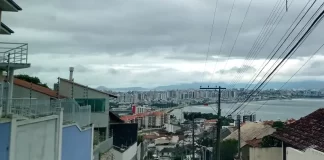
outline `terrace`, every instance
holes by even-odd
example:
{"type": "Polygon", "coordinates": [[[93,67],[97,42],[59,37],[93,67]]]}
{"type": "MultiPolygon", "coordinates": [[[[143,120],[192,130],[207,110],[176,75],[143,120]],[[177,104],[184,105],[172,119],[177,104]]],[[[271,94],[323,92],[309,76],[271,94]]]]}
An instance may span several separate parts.
{"type": "Polygon", "coordinates": [[[28,44],[26,43],[16,43],[4,42],[0,42],[0,69],[5,71],[19,69],[28,68],[30,67],[30,63],[28,63],[28,44]]]}

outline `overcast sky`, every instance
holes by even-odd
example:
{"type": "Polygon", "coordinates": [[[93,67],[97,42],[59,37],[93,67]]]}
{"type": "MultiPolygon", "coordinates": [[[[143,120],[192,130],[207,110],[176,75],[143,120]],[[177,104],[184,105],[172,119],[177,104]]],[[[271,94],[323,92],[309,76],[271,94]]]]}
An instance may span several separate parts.
{"type": "MultiPolygon", "coordinates": [[[[259,49],[251,52],[258,56],[248,59],[247,56],[277,1],[278,0],[253,0],[235,46],[234,43],[250,0],[236,0],[232,14],[224,40],[223,38],[233,3],[233,0],[219,0],[217,7],[214,29],[207,64],[206,58],[216,0],[97,0],[93,1],[85,0],[53,0],[49,1],[39,0],[14,0],[24,9],[20,12],[14,13],[4,12],[1,21],[15,31],[14,35],[0,37],[0,41],[19,42],[27,42],[29,46],[29,61],[32,67],[18,72],[38,77],[45,83],[51,85],[57,81],[57,77],[68,78],[70,66],[75,67],[74,77],[76,82],[95,87],[102,85],[110,88],[135,86],[148,87],[181,83],[202,82],[233,82],[236,76],[243,82],[248,82],[259,70],[263,63],[302,9],[309,0],[290,0],[289,10],[285,13],[284,6],[276,7],[279,13],[284,14],[283,18],[275,29],[264,46],[259,44],[259,49]],[[243,73],[242,77],[237,73],[243,73]]],[[[323,42],[322,33],[319,29],[324,27],[321,23],[300,48],[272,80],[277,81],[286,81],[307,59],[323,42]]],[[[324,80],[324,49],[311,61],[304,68],[293,80],[324,80]]],[[[322,1],[320,1],[313,6],[318,7],[322,1]]],[[[284,4],[286,0],[280,0],[280,4],[284,4]]]]}

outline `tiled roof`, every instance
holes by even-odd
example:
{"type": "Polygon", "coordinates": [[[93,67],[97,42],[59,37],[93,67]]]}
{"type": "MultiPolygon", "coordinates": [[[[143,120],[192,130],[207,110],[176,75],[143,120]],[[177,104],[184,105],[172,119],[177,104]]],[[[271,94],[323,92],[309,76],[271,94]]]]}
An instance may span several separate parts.
{"type": "Polygon", "coordinates": [[[136,119],[137,116],[135,115],[126,115],[119,118],[124,121],[128,121],[136,119]]]}
{"type": "MultiPolygon", "coordinates": [[[[104,92],[93,88],[88,87],[84,85],[74,82],[73,83],[73,84],[84,88],[88,88],[89,90],[93,90],[93,91],[108,95],[110,97],[117,98],[117,96],[104,92]]],[[[72,83],[70,80],[62,78],[59,78],[59,79],[69,83],[72,83]]]]}
{"type": "MultiPolygon", "coordinates": [[[[18,86],[24,87],[25,88],[30,89],[37,92],[47,95],[51,97],[57,97],[57,92],[53,90],[39,85],[33,84],[29,82],[15,78],[14,80],[14,84],[18,86]]],[[[64,96],[60,96],[60,98],[65,98],[64,96]]]]}
{"type": "Polygon", "coordinates": [[[216,123],[217,121],[217,119],[211,119],[209,120],[205,120],[204,124],[205,123],[216,123]]]}
{"type": "Polygon", "coordinates": [[[284,129],[279,130],[273,133],[272,136],[287,143],[288,144],[298,149],[303,150],[309,147],[314,146],[313,148],[322,152],[324,152],[324,108],[321,108],[306,116],[298,120],[293,123],[286,125],[284,129]]]}

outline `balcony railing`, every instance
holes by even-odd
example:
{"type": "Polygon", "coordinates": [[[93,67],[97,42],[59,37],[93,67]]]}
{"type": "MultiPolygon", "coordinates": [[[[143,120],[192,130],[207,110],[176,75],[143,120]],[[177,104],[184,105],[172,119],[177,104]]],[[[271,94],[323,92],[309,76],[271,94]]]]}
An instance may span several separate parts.
{"type": "Polygon", "coordinates": [[[75,100],[71,99],[63,99],[65,100],[60,100],[61,107],[64,109],[63,112],[63,117],[64,123],[76,123],[81,127],[89,125],[91,122],[91,107],[90,105],[86,106],[80,106],[75,100]]]}
{"type": "MultiPolygon", "coordinates": [[[[57,108],[63,108],[63,123],[65,124],[72,123],[76,123],[81,127],[87,126],[90,125],[91,115],[91,106],[79,106],[77,102],[76,103],[73,99],[53,100],[48,100],[30,99],[25,98],[21,99],[9,99],[8,102],[11,109],[11,114],[26,118],[35,118],[52,115],[57,114],[56,109],[57,108]]],[[[5,110],[7,105],[7,100],[3,98],[2,102],[3,110],[5,110]]]]}
{"type": "Polygon", "coordinates": [[[26,43],[16,43],[0,42],[0,63],[14,63],[23,64],[27,64],[28,56],[28,44],[26,43]]]}

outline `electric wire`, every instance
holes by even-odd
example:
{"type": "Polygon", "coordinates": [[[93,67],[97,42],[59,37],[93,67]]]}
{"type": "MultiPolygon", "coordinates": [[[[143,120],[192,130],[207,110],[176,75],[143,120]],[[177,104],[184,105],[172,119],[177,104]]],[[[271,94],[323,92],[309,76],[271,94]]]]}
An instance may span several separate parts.
{"type": "Polygon", "coordinates": [[[214,11],[212,24],[211,28],[211,32],[209,38],[208,46],[206,56],[204,68],[204,70],[202,74],[202,78],[201,83],[203,82],[206,71],[206,67],[208,60],[209,56],[210,48],[211,43],[214,30],[215,18],[218,6],[218,1],[220,0],[216,0],[215,8],[214,11]]]}
{"type": "MultiPolygon", "coordinates": [[[[244,87],[248,90],[249,88],[254,82],[261,72],[265,67],[272,59],[274,56],[279,50],[287,40],[290,36],[292,33],[303,19],[309,11],[313,6],[316,1],[317,0],[315,0],[313,4],[311,5],[303,16],[300,20],[295,26],[288,36],[286,38],[278,48],[266,65],[261,69],[259,73],[254,79],[251,83],[249,83],[248,87],[244,87]]],[[[309,3],[307,3],[300,13],[296,18],[292,24],[286,32],[284,36],[281,39],[274,49],[273,49],[271,53],[275,50],[285,36],[293,25],[298,19],[298,18],[309,3]]],[[[281,57],[283,56],[284,52],[283,52],[279,58],[277,60],[272,66],[269,70],[271,70],[271,69],[277,62],[280,58],[281,57]]],[[[232,106],[228,112],[233,109],[235,105],[237,102],[236,103],[232,105],[232,106]]],[[[323,8],[323,3],[319,9],[318,7],[318,11],[317,9],[316,14],[322,6],[323,8]]],[[[303,29],[302,32],[305,28],[305,25],[303,29]]],[[[313,18],[315,14],[311,17],[313,18]]],[[[310,22],[311,18],[310,20],[307,22],[310,22]]],[[[292,44],[291,42],[290,46],[292,44]]],[[[287,50],[286,48],[285,52],[287,50]]],[[[300,30],[300,32],[299,35],[301,32],[300,30]]],[[[295,38],[296,40],[296,37],[295,38]]]]}
{"type": "MultiPolygon", "coordinates": [[[[308,2],[297,17],[291,25],[287,31],[281,39],[274,48],[267,58],[268,60],[264,62],[268,62],[264,65],[261,66],[263,66],[262,68],[254,78],[252,78],[249,82],[249,83],[244,87],[248,89],[254,83],[257,78],[262,72],[265,68],[271,61],[278,52],[280,49],[288,39],[293,32],[304,18],[313,6],[317,0],[315,0],[304,14],[298,22],[285,39],[285,40],[281,43],[282,39],[286,36],[288,32],[293,25],[298,19],[298,18],[306,8],[310,1],[308,1],[308,2]],[[274,51],[280,43],[282,44],[278,47],[278,48],[274,53],[274,51]],[[253,79],[252,83],[251,81],[253,79]],[[272,55],[271,57],[269,56],[272,55]]],[[[280,59],[281,56],[283,56],[284,51],[279,58],[276,60],[280,59]]]]}
{"type": "MultiPolygon", "coordinates": [[[[232,15],[233,10],[235,5],[236,0],[233,0],[233,1],[230,13],[226,26],[223,36],[221,45],[220,46],[218,54],[220,56],[222,52],[224,42],[227,34],[228,28],[232,15]]],[[[218,58],[216,58],[216,60],[212,74],[212,75],[209,82],[210,84],[214,76],[214,71],[215,73],[218,61],[218,58]]]]}
{"type": "MultiPolygon", "coordinates": [[[[309,61],[321,50],[324,45],[323,43],[316,51],[312,54],[300,68],[287,80],[279,89],[280,90],[288,83],[289,83],[292,78],[301,71],[302,68],[306,66],[306,63],[307,65],[309,61]]],[[[261,106],[260,104],[260,107],[256,109],[256,110],[251,113],[251,115],[254,114],[268,103],[269,100],[265,101],[261,106]]]]}
{"type": "Polygon", "coordinates": [[[228,62],[230,59],[232,55],[234,49],[236,45],[238,39],[241,34],[241,31],[245,22],[247,16],[249,12],[251,5],[253,1],[254,0],[250,0],[249,4],[246,11],[242,22],[239,28],[239,30],[237,34],[232,47],[231,48],[229,55],[223,68],[223,70],[226,69],[228,62]]]}
{"type": "Polygon", "coordinates": [[[324,11],[322,11],[317,17],[307,30],[294,46],[293,46],[287,54],[281,61],[267,77],[255,90],[252,90],[251,94],[246,99],[243,103],[232,112],[231,113],[230,115],[237,111],[240,107],[242,107],[245,102],[261,87],[279,67],[287,58],[288,57],[299,48],[299,47],[316,27],[321,21],[323,18],[324,11]]]}
{"type": "MultiPolygon", "coordinates": [[[[307,24],[310,23],[311,20],[315,18],[313,17],[319,12],[322,7],[323,9],[324,3],[324,1],[322,4],[316,11],[308,21],[297,35],[293,40],[287,47],[277,60],[271,67],[268,71],[270,71],[274,66],[280,59],[289,48],[292,44],[293,42],[297,40],[297,39],[306,28],[307,24]]],[[[261,92],[265,86],[260,90],[259,90],[257,94],[261,92]]],[[[268,82],[270,81],[266,82],[266,84],[270,83],[268,82]]],[[[284,63],[285,64],[287,61],[284,62],[284,63]]],[[[288,58],[289,59],[291,56],[288,58]]]]}
{"type": "MultiPolygon", "coordinates": [[[[278,0],[269,16],[264,25],[257,38],[252,46],[245,59],[238,71],[238,73],[235,77],[231,82],[230,84],[234,84],[229,88],[233,88],[238,82],[238,80],[243,76],[241,76],[244,72],[246,69],[243,68],[251,58],[255,57],[255,51],[256,49],[260,44],[263,41],[264,37],[268,37],[272,35],[266,34],[269,32],[269,28],[271,29],[273,26],[273,19],[276,18],[276,19],[281,15],[277,13],[279,12],[281,7],[282,7],[281,11],[283,11],[284,10],[283,5],[284,4],[283,2],[279,8],[280,3],[280,0],[278,0]],[[279,9],[277,10],[278,7],[279,9]],[[271,26],[269,27],[267,26],[271,26]],[[263,35],[264,34],[266,35],[263,35]]],[[[278,22],[276,26],[279,24],[278,22]]]]}

